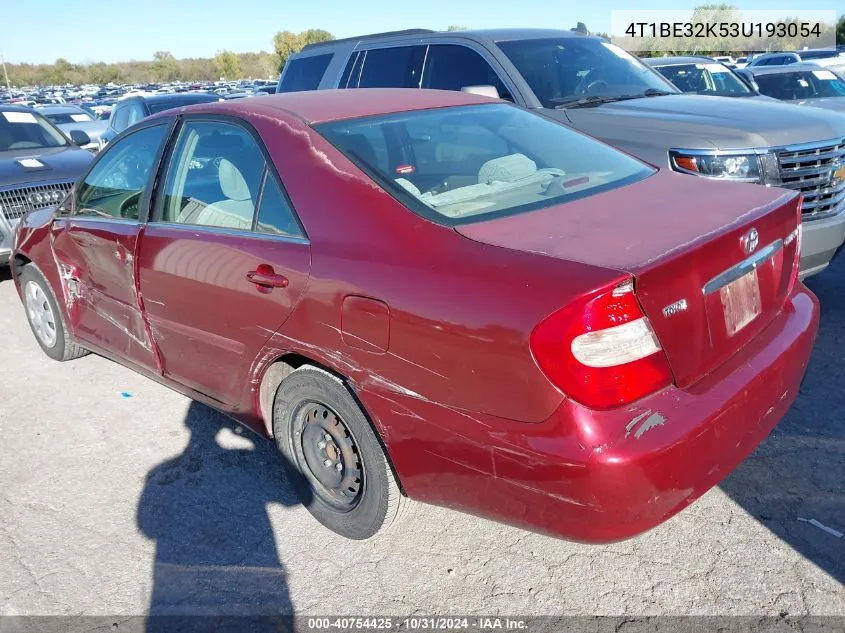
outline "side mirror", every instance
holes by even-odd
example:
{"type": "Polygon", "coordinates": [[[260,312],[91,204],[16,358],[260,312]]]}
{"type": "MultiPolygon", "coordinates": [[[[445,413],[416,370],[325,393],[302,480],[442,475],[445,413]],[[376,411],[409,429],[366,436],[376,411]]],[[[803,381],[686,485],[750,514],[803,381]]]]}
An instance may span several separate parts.
{"type": "Polygon", "coordinates": [[[462,86],[461,91],[466,93],[479,95],[497,99],[501,98],[495,86],[491,85],[471,85],[469,86],[462,86]]]}
{"type": "Polygon", "coordinates": [[[91,139],[87,133],[81,130],[72,130],[68,133],[73,144],[80,147],[87,145],[91,143],[91,139]]]}

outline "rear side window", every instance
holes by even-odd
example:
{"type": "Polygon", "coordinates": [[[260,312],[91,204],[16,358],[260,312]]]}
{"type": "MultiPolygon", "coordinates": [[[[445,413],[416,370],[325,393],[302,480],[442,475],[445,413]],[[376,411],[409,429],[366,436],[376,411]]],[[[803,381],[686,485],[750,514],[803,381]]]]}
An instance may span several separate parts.
{"type": "Polygon", "coordinates": [[[426,88],[458,91],[467,86],[491,85],[496,88],[500,96],[510,97],[509,92],[488,62],[476,52],[464,46],[456,45],[433,45],[429,47],[422,87],[426,88]]]}
{"type": "Polygon", "coordinates": [[[289,61],[284,75],[281,80],[278,92],[288,92],[316,90],[334,54],[327,54],[302,57],[289,61]]]}
{"type": "MultiPolygon", "coordinates": [[[[426,46],[410,46],[408,47],[396,47],[381,49],[372,49],[367,51],[364,59],[358,87],[365,88],[392,87],[403,88],[419,88],[423,63],[425,56],[426,46]]],[[[351,81],[349,87],[355,87],[351,81]]]]}
{"type": "Polygon", "coordinates": [[[116,108],[112,117],[112,128],[119,132],[128,127],[129,107],[127,104],[116,108]]]}

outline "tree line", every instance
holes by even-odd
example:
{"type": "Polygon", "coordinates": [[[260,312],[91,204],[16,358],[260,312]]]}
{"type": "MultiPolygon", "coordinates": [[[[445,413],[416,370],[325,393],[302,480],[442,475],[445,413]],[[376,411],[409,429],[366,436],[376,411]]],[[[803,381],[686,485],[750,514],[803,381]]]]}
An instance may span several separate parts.
{"type": "Polygon", "coordinates": [[[183,81],[200,81],[233,80],[251,78],[276,78],[290,55],[302,49],[305,45],[334,39],[333,35],[326,30],[310,29],[299,33],[280,31],[273,38],[274,52],[238,53],[222,49],[212,58],[190,58],[178,59],[169,51],[156,51],[152,60],[109,63],[102,62],[82,64],[75,64],[61,57],[52,64],[6,64],[9,81],[12,86],[30,86],[98,84],[116,83],[123,84],[138,84],[183,81]]]}

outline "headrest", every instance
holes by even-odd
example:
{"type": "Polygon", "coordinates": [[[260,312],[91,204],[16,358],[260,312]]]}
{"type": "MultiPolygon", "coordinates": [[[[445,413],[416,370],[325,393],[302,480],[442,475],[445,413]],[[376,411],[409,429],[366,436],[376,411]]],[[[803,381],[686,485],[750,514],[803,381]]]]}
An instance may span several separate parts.
{"type": "Polygon", "coordinates": [[[482,184],[488,184],[495,181],[504,182],[511,182],[525,178],[534,174],[537,170],[536,163],[523,154],[516,153],[488,161],[481,166],[478,175],[478,182],[482,184]]]}
{"type": "Polygon", "coordinates": [[[231,200],[244,201],[251,199],[251,192],[243,175],[239,169],[230,161],[224,158],[220,161],[218,174],[220,186],[224,195],[231,200]]]}

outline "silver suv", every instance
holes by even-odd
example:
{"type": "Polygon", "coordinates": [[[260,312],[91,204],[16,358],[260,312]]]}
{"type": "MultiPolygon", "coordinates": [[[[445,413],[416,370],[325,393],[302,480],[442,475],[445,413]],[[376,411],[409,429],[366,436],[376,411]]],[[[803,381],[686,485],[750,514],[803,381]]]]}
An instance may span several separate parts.
{"type": "MultiPolygon", "coordinates": [[[[660,167],[700,177],[786,187],[804,194],[801,270],[803,277],[823,271],[845,239],[845,118],[840,114],[779,103],[684,94],[637,58],[601,38],[569,31],[530,29],[437,32],[415,29],[310,45],[289,59],[279,80],[278,92],[339,88],[368,87],[428,88],[480,92],[512,101],[581,130],[660,167]]],[[[678,213],[684,213],[684,200],[677,200],[678,213]]]]}

